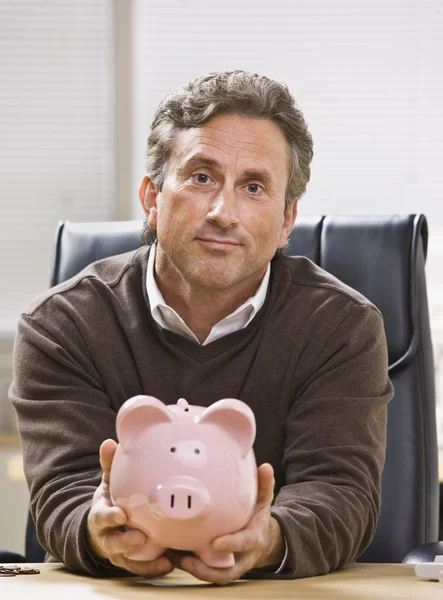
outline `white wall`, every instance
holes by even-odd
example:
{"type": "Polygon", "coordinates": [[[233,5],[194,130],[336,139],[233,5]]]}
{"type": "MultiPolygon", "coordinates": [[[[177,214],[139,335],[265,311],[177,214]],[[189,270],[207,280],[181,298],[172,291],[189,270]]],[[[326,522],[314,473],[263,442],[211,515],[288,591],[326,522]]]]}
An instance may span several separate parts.
{"type": "Polygon", "coordinates": [[[366,0],[226,0],[220,3],[201,0],[133,0],[134,53],[133,190],[134,215],[141,216],[136,195],[139,180],[144,171],[143,157],[146,134],[157,104],[172,89],[203,73],[219,69],[240,68],[265,74],[287,83],[305,114],[314,138],[315,148],[311,182],[300,207],[301,214],[426,213],[433,223],[443,224],[443,182],[440,171],[443,158],[443,12],[438,1],[366,0]]]}

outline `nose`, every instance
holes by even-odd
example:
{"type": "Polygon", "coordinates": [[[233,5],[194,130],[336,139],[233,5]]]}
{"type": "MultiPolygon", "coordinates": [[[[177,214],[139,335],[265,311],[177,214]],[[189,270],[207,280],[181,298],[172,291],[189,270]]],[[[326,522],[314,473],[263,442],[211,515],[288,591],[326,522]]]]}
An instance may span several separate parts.
{"type": "Polygon", "coordinates": [[[226,190],[222,190],[211,202],[207,216],[207,220],[218,224],[219,226],[224,228],[229,227],[238,223],[237,208],[237,204],[235,194],[226,190]]]}
{"type": "Polygon", "coordinates": [[[177,476],[170,479],[164,484],[160,484],[157,488],[152,499],[166,516],[176,519],[190,519],[198,516],[209,503],[209,495],[208,490],[204,487],[200,481],[192,477],[184,476],[177,476]]]}

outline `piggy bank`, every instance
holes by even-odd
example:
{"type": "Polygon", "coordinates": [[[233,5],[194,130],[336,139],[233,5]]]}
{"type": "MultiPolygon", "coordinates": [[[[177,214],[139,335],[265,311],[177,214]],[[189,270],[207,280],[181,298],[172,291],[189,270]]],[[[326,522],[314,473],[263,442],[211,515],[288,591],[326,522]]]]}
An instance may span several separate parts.
{"type": "Polygon", "coordinates": [[[253,448],[256,430],[254,414],[246,404],[236,399],[222,399],[206,408],[188,404],[182,397],[176,404],[166,405],[154,397],[140,395],[125,401],[117,416],[116,429],[119,442],[113,461],[110,476],[110,493],[113,504],[123,508],[128,517],[127,528],[137,528],[146,534],[148,540],[143,547],[127,555],[132,560],[155,560],[168,548],[192,551],[209,567],[231,567],[235,563],[233,553],[213,551],[210,544],[216,537],[238,531],[246,525],[255,507],[257,494],[257,469],[253,448]]]}

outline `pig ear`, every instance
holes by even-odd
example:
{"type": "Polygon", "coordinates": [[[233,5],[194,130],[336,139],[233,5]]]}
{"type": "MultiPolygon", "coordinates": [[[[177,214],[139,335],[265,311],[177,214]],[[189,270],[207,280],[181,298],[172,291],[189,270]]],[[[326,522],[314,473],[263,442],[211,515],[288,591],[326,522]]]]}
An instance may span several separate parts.
{"type": "Polygon", "coordinates": [[[237,442],[240,446],[242,458],[246,456],[247,452],[252,448],[255,439],[256,431],[255,417],[251,409],[243,402],[235,399],[227,398],[216,402],[210,406],[199,416],[195,420],[196,423],[205,424],[213,424],[219,426],[229,433],[237,442]]]}
{"type": "Polygon", "coordinates": [[[157,424],[164,423],[171,423],[175,422],[175,417],[165,404],[156,398],[150,396],[138,395],[128,400],[123,404],[118,413],[116,423],[117,438],[125,450],[126,449],[130,439],[141,429],[157,424]]]}

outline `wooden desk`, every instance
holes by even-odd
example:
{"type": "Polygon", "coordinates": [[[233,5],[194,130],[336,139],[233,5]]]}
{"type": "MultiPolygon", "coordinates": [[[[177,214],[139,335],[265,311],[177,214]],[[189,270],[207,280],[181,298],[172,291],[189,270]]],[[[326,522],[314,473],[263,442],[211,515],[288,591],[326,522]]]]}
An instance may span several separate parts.
{"type": "Polygon", "coordinates": [[[419,579],[415,576],[413,565],[389,564],[353,564],[341,571],[324,576],[294,580],[242,580],[226,586],[217,586],[198,581],[184,571],[176,570],[167,576],[156,580],[146,580],[136,577],[105,579],[74,575],[65,570],[60,564],[31,564],[41,570],[41,575],[21,575],[14,577],[0,579],[0,596],[5,599],[22,598],[45,598],[45,600],[97,600],[107,598],[125,600],[159,598],[163,600],[178,599],[192,600],[214,598],[224,598],[232,600],[250,599],[295,600],[320,600],[324,598],[331,600],[397,599],[402,600],[430,600],[443,598],[443,586],[437,582],[419,579]]]}

